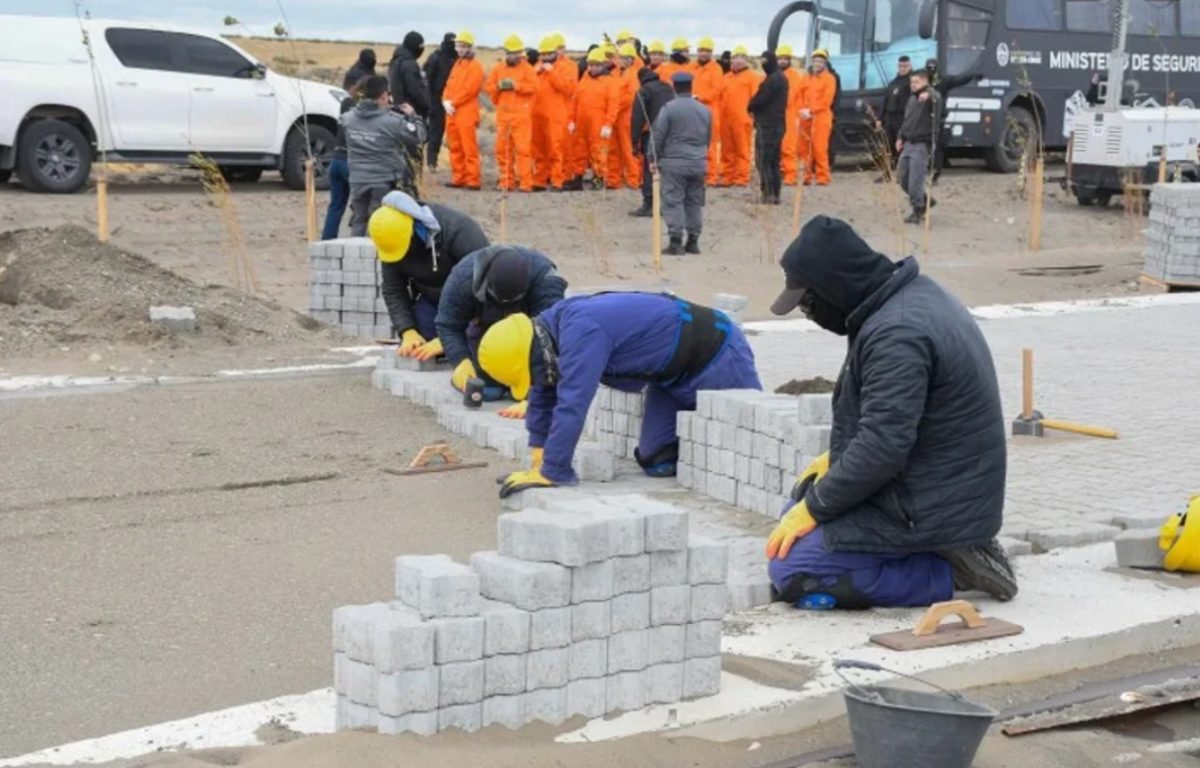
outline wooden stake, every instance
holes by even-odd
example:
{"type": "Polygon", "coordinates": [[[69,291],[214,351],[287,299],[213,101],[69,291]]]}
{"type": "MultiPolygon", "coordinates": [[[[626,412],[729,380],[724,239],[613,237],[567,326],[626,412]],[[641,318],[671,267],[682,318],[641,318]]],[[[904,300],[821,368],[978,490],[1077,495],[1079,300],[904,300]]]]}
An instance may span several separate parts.
{"type": "Polygon", "coordinates": [[[792,228],[794,237],[798,237],[800,233],[801,227],[802,203],[804,190],[805,162],[800,162],[794,187],[794,192],[792,218],[792,228]]]}
{"type": "Polygon", "coordinates": [[[307,235],[309,242],[315,242],[319,236],[317,225],[315,174],[315,159],[309,158],[305,163],[306,218],[307,228],[307,235]]]}
{"type": "Polygon", "coordinates": [[[1022,351],[1022,418],[1027,421],[1032,420],[1034,412],[1033,373],[1033,350],[1025,347],[1022,351]]]}
{"type": "Polygon", "coordinates": [[[1073,147],[1074,133],[1072,130],[1072,134],[1069,136],[1066,154],[1066,179],[1068,191],[1070,191],[1073,175],[1073,147]]]}
{"type": "Polygon", "coordinates": [[[1030,234],[1029,246],[1031,251],[1038,253],[1041,249],[1041,244],[1043,217],[1044,189],[1044,158],[1040,156],[1034,162],[1034,175],[1031,199],[1030,234]]]}
{"type": "Polygon", "coordinates": [[[110,237],[108,207],[107,188],[107,171],[105,169],[97,183],[97,234],[99,242],[103,243],[107,243],[110,237]]]}
{"type": "Polygon", "coordinates": [[[661,174],[656,170],[652,176],[652,253],[656,271],[662,272],[662,229],[661,206],[661,174]]]}
{"type": "Polygon", "coordinates": [[[1164,145],[1160,159],[1158,174],[1158,183],[1162,184],[1167,182],[1167,167],[1166,148],[1164,145]]]}

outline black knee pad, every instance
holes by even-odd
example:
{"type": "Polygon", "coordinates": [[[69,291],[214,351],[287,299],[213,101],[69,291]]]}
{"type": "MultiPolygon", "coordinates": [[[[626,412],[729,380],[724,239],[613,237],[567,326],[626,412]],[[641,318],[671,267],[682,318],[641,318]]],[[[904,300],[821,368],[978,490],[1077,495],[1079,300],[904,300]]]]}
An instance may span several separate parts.
{"type": "Polygon", "coordinates": [[[679,441],[677,440],[663,447],[649,457],[643,457],[638,449],[635,449],[635,459],[641,468],[644,470],[666,463],[677,463],[679,454],[679,441]]]}
{"type": "Polygon", "coordinates": [[[850,573],[837,576],[834,584],[826,586],[821,583],[823,578],[801,573],[792,578],[778,594],[778,600],[794,605],[810,594],[828,594],[834,598],[837,609],[862,610],[872,607],[868,598],[854,588],[850,573]]]}

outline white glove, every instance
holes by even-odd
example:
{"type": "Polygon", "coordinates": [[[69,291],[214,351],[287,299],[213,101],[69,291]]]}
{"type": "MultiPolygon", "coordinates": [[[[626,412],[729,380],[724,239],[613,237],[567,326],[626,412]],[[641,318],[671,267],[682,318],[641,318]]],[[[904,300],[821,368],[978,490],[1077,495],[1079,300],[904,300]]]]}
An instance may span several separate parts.
{"type": "Polygon", "coordinates": [[[455,110],[454,106],[452,102],[447,100],[442,102],[443,107],[446,114],[452,116],[455,114],[455,110]]]}
{"type": "Polygon", "coordinates": [[[611,137],[612,133],[612,128],[609,126],[602,126],[600,130],[600,138],[607,139],[611,137]]]}
{"type": "Polygon", "coordinates": [[[567,126],[567,131],[572,134],[576,131],[576,125],[574,121],[570,121],[567,126]]]}
{"type": "Polygon", "coordinates": [[[806,108],[800,111],[801,117],[805,119],[812,119],[812,111],[806,108]]]}

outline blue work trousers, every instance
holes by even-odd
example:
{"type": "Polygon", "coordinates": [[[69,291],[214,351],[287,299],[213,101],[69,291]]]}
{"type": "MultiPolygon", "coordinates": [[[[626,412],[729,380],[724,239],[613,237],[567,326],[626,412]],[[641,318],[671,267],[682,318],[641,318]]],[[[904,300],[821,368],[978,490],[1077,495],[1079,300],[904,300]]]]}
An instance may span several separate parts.
{"type": "Polygon", "coordinates": [[[344,215],[349,202],[350,190],[348,161],[344,159],[333,159],[329,168],[330,190],[330,201],[322,234],[322,240],[331,240],[337,238],[344,215]]]}

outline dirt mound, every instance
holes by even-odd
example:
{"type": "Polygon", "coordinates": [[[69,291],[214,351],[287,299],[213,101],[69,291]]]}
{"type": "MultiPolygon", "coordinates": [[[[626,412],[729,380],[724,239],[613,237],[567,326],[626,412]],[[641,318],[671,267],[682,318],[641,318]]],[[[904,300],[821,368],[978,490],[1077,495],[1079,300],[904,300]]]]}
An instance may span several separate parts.
{"type": "Polygon", "coordinates": [[[49,229],[25,229],[0,234],[0,357],[24,355],[75,343],[99,342],[141,346],[197,349],[301,340],[334,334],[316,321],[266,300],[223,287],[200,285],[158,266],[143,257],[97,241],[92,233],[75,225],[49,229]],[[197,331],[175,335],[149,322],[149,307],[157,305],[190,306],[196,311],[197,331]]]}
{"type": "Polygon", "coordinates": [[[782,385],[774,391],[778,394],[794,395],[813,394],[822,394],[833,393],[836,383],[820,376],[811,379],[801,380],[792,380],[782,385]]]}

